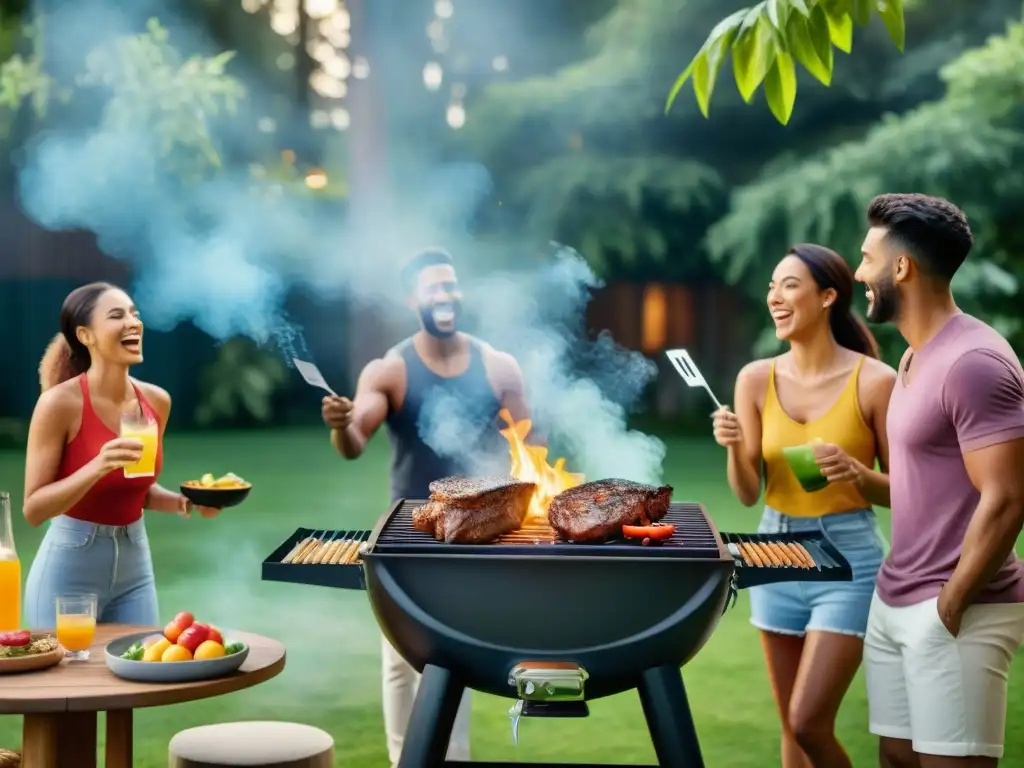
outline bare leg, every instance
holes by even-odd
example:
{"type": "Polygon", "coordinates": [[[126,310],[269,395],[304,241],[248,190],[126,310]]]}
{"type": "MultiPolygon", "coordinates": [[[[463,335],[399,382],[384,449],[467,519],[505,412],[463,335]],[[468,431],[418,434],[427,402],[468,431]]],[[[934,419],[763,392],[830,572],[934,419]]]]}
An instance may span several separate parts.
{"type": "Polygon", "coordinates": [[[922,768],[918,756],[914,751],[910,740],[881,737],[879,744],[879,768],[922,768]]]}
{"type": "Polygon", "coordinates": [[[805,642],[803,637],[793,636],[761,631],[762,643],[769,675],[782,726],[781,759],[782,768],[811,768],[811,764],[797,742],[789,724],[789,714],[792,694],[799,670],[805,642]]]}
{"type": "Polygon", "coordinates": [[[827,632],[812,631],[807,633],[800,665],[789,706],[789,725],[798,743],[814,768],[853,768],[849,758],[835,736],[835,719],[840,705],[861,662],[864,642],[856,636],[827,632]]]}

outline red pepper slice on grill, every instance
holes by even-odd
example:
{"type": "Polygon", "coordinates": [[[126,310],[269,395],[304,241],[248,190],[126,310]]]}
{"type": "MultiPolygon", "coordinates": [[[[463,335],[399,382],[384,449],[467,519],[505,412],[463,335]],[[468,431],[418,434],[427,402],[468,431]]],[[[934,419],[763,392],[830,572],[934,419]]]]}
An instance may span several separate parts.
{"type": "Polygon", "coordinates": [[[628,538],[642,539],[647,538],[653,540],[665,540],[671,537],[675,530],[674,524],[653,524],[645,526],[624,525],[622,528],[623,535],[628,538]]]}
{"type": "Polygon", "coordinates": [[[29,630],[17,630],[19,631],[5,632],[0,633],[0,646],[15,647],[21,647],[30,644],[31,640],[31,634],[29,630]]]}

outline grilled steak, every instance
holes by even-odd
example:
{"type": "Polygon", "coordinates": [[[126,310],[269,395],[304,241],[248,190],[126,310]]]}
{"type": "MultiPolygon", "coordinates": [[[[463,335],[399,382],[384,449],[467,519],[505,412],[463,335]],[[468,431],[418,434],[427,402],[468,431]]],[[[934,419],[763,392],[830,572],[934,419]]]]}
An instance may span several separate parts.
{"type": "Polygon", "coordinates": [[[412,514],[413,527],[431,535],[438,541],[449,543],[487,543],[521,527],[536,487],[534,483],[521,482],[509,477],[476,478],[450,477],[430,483],[430,499],[425,505],[414,510],[412,514]]]}
{"type": "Polygon", "coordinates": [[[661,519],[669,508],[672,486],[653,486],[620,479],[606,479],[584,483],[564,491],[553,498],[548,511],[549,523],[563,540],[578,542],[597,542],[621,536],[623,525],[649,524],[661,519]]]}

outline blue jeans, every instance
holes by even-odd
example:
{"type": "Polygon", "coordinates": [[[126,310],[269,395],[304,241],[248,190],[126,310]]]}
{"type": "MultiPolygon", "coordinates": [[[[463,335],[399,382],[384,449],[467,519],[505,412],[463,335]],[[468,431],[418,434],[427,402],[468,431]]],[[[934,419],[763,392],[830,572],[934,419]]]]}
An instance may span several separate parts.
{"type": "Polygon", "coordinates": [[[762,630],[785,635],[803,636],[808,631],[830,632],[864,638],[877,574],[888,547],[878,526],[875,514],[870,508],[831,514],[815,518],[792,517],[766,506],[758,531],[764,533],[812,532],[821,534],[849,561],[854,580],[846,582],[786,582],[750,588],[751,623],[762,630]]]}
{"type": "Polygon", "coordinates": [[[56,598],[61,595],[90,593],[97,594],[97,621],[101,623],[118,623],[151,626],[159,625],[154,573],[144,521],[140,520],[127,526],[111,526],[89,523],[61,515],[52,519],[30,568],[26,584],[24,609],[28,626],[35,629],[52,628],[56,623],[56,598]]]}

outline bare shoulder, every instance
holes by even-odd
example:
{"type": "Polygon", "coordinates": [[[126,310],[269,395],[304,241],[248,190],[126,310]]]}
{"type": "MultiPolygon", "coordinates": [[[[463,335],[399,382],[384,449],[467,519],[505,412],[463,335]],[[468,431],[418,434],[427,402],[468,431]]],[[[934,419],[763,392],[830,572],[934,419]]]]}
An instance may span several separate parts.
{"type": "Polygon", "coordinates": [[[152,405],[160,410],[165,410],[169,408],[171,403],[171,396],[165,389],[154,384],[134,379],[132,379],[133,383],[137,386],[144,396],[152,405]]]}
{"type": "Polygon", "coordinates": [[[37,401],[35,413],[50,419],[58,420],[69,424],[80,414],[82,406],[82,391],[77,379],[72,379],[56,385],[42,392],[37,401]]]}
{"type": "Polygon", "coordinates": [[[404,383],[406,372],[405,362],[401,355],[395,350],[391,350],[382,357],[372,360],[366,364],[360,373],[358,387],[362,389],[371,389],[383,392],[387,392],[404,383]]]}
{"type": "Polygon", "coordinates": [[[866,378],[873,381],[895,381],[897,374],[896,370],[884,361],[874,358],[865,356],[861,371],[862,375],[866,378]]]}
{"type": "Polygon", "coordinates": [[[737,376],[737,386],[755,388],[759,388],[767,385],[768,380],[775,358],[767,358],[753,361],[745,365],[739,372],[737,376]]]}
{"type": "Polygon", "coordinates": [[[166,390],[154,384],[138,380],[133,378],[132,381],[141,394],[155,411],[161,423],[166,426],[171,407],[171,396],[166,390]]]}
{"type": "Polygon", "coordinates": [[[861,388],[868,391],[885,390],[890,391],[895,384],[897,377],[897,371],[885,362],[874,358],[865,357],[861,370],[861,388]]]}
{"type": "Polygon", "coordinates": [[[469,337],[480,346],[484,360],[485,366],[492,379],[499,381],[507,385],[514,385],[522,380],[522,371],[517,359],[511,354],[497,349],[488,343],[474,337],[469,337]]]}

